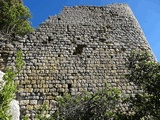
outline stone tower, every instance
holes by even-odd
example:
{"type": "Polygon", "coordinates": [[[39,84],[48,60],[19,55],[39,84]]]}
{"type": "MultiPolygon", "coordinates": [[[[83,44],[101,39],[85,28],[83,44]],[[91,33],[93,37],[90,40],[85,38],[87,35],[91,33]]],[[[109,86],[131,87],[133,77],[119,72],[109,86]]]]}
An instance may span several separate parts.
{"type": "MultiPolygon", "coordinates": [[[[17,40],[18,44],[22,50],[24,55],[25,66],[21,76],[17,77],[18,87],[17,99],[20,101],[20,106],[23,111],[30,116],[34,116],[33,108],[37,105],[41,104],[46,100],[51,106],[55,101],[55,96],[62,96],[66,91],[72,95],[75,95],[80,92],[85,91],[93,92],[103,88],[106,82],[110,84],[111,86],[119,88],[125,95],[129,94],[136,93],[137,89],[135,85],[122,77],[128,72],[126,65],[129,56],[132,50],[148,50],[152,55],[152,52],[140,27],[129,6],[125,4],[113,4],[101,7],[93,6],[85,6],[65,7],[59,15],[50,17],[43,23],[32,33],[22,39],[17,40]]],[[[9,59],[8,64],[12,62],[9,59]]],[[[11,54],[9,58],[13,58],[11,54]]]]}

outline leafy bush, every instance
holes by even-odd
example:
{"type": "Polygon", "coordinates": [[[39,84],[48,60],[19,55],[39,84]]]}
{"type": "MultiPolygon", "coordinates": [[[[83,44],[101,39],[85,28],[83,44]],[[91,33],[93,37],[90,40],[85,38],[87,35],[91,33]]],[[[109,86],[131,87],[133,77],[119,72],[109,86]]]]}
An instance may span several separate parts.
{"type": "Polygon", "coordinates": [[[135,96],[131,96],[128,100],[127,102],[130,104],[130,111],[134,111],[135,112],[134,116],[131,117],[134,119],[151,119],[158,120],[160,117],[160,63],[153,61],[153,59],[151,59],[151,55],[147,52],[141,52],[137,51],[139,52],[133,52],[129,60],[130,61],[129,65],[130,73],[126,76],[131,82],[135,82],[133,83],[138,86],[139,89],[143,90],[143,92],[139,93],[138,92],[135,96]]]}
{"type": "Polygon", "coordinates": [[[56,99],[58,103],[58,108],[56,112],[52,115],[52,118],[55,120],[97,120],[108,119],[115,118],[113,119],[118,119],[118,117],[116,114],[117,111],[120,98],[120,92],[118,89],[114,88],[112,88],[107,85],[105,89],[101,91],[95,92],[97,93],[92,94],[88,92],[85,92],[76,96],[71,97],[71,95],[67,94],[65,96],[61,97],[57,97],[56,99]]]}
{"type": "Polygon", "coordinates": [[[14,80],[16,76],[16,75],[20,74],[20,72],[22,69],[24,64],[23,61],[22,56],[22,52],[20,51],[19,50],[16,54],[16,68],[15,72],[12,68],[8,68],[8,69],[3,78],[4,82],[5,80],[5,85],[4,85],[2,90],[0,92],[0,120],[7,120],[11,119],[11,116],[9,110],[9,103],[13,100],[15,96],[15,92],[17,91],[17,86],[14,80]]]}
{"type": "Polygon", "coordinates": [[[40,106],[37,110],[37,113],[35,117],[36,120],[51,120],[51,118],[49,114],[49,110],[48,105],[49,104],[45,103],[44,104],[40,106]]]}

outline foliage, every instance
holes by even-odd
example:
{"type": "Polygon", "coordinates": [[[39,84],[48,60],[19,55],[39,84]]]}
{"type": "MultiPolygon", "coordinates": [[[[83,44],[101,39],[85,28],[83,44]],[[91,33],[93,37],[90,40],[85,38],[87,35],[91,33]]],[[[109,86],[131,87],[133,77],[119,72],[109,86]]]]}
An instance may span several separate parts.
{"type": "Polygon", "coordinates": [[[16,91],[16,85],[14,81],[13,80],[15,77],[15,73],[9,68],[4,76],[4,81],[6,81],[5,83],[5,87],[4,85],[2,91],[0,91],[0,119],[5,120],[6,118],[10,118],[11,116],[7,114],[6,114],[9,109],[9,104],[14,97],[14,95],[16,91]]]}
{"type": "Polygon", "coordinates": [[[16,62],[15,60],[16,64],[16,73],[19,74],[20,74],[24,66],[24,63],[22,55],[23,57],[23,55],[21,51],[17,51],[16,54],[16,62]]]}
{"type": "MultiPolygon", "coordinates": [[[[42,104],[41,107],[40,105],[38,109],[36,108],[35,107],[36,111],[35,120],[53,120],[52,116],[49,114],[49,109],[47,103],[42,104]]],[[[29,118],[24,115],[22,116],[22,120],[29,120],[29,118]]]]}
{"type": "Polygon", "coordinates": [[[12,117],[11,116],[9,113],[9,104],[13,99],[15,95],[16,90],[17,92],[17,87],[15,82],[14,81],[14,80],[16,76],[17,75],[19,74],[21,69],[22,69],[24,64],[23,61],[22,56],[22,52],[20,51],[18,51],[16,55],[16,66],[17,66],[15,71],[14,72],[12,68],[8,68],[8,69],[3,78],[4,82],[5,80],[5,85],[4,85],[2,90],[0,92],[0,119],[3,120],[8,120],[12,117]]]}
{"type": "MultiPolygon", "coordinates": [[[[71,95],[67,93],[63,96],[57,96],[56,100],[57,102],[57,109],[54,114],[49,115],[49,109],[47,104],[46,103],[41,106],[37,110],[35,118],[37,120],[97,120],[108,119],[119,120],[120,113],[118,107],[120,100],[120,92],[119,90],[115,88],[111,88],[107,83],[105,89],[102,90],[92,94],[89,92],[84,92],[75,96],[71,96],[71,95]]],[[[28,118],[24,117],[23,120],[28,120],[28,118]]]]}
{"type": "Polygon", "coordinates": [[[134,111],[135,113],[133,117],[132,115],[132,119],[151,119],[158,120],[160,117],[160,63],[156,62],[153,61],[148,53],[149,52],[133,52],[129,60],[130,62],[129,66],[128,66],[130,70],[130,73],[126,76],[130,81],[135,83],[135,85],[137,85],[139,89],[143,90],[143,92],[139,93],[138,92],[135,96],[131,96],[128,100],[129,105],[130,103],[130,111],[134,111]]]}
{"type": "Polygon", "coordinates": [[[51,120],[51,118],[49,114],[49,109],[47,105],[47,103],[45,103],[37,109],[37,114],[36,112],[35,120],[51,120]]]}
{"type": "Polygon", "coordinates": [[[58,107],[58,109],[52,116],[54,120],[96,120],[109,119],[113,118],[114,119],[118,119],[118,117],[116,114],[118,106],[117,108],[120,98],[120,92],[118,89],[114,88],[112,88],[107,85],[105,89],[101,91],[92,94],[88,92],[84,92],[83,94],[76,95],[78,96],[71,97],[71,95],[67,94],[65,96],[61,97],[57,97],[58,107]]]}
{"type": "Polygon", "coordinates": [[[5,0],[0,0],[0,31],[8,34],[8,33],[10,34],[21,35],[25,35],[27,33],[32,31],[33,29],[30,25],[29,19],[31,18],[31,15],[28,8],[23,5],[21,0],[11,0],[3,1],[5,0]]]}

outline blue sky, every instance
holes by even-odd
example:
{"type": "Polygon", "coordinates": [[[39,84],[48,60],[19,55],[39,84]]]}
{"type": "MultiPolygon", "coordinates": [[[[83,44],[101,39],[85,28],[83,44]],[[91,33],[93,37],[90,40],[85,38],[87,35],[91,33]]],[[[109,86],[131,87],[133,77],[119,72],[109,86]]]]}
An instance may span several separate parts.
{"type": "Polygon", "coordinates": [[[48,16],[52,16],[60,13],[60,12],[64,6],[86,5],[104,6],[108,4],[115,3],[124,3],[128,4],[131,8],[139,23],[150,45],[158,61],[160,61],[160,0],[23,0],[24,4],[30,9],[32,16],[31,22],[33,27],[35,28],[40,24],[45,21],[48,17],[48,16]]]}

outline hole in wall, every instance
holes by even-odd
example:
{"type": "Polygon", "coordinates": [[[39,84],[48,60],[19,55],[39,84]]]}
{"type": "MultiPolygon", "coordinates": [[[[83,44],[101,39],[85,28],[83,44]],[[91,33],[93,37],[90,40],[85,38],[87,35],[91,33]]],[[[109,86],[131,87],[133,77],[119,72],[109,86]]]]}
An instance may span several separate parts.
{"type": "Polygon", "coordinates": [[[71,73],[72,76],[76,76],[78,74],[76,73],[71,73]]]}
{"type": "Polygon", "coordinates": [[[79,55],[77,54],[81,55],[83,51],[83,48],[88,46],[84,45],[77,45],[77,46],[74,52],[73,51],[73,55],[79,55]]]}
{"type": "Polygon", "coordinates": [[[107,25],[106,28],[112,30],[112,26],[111,25],[107,25]]]}
{"type": "Polygon", "coordinates": [[[0,70],[4,72],[6,72],[7,63],[9,55],[9,53],[3,53],[3,50],[2,53],[0,53],[2,60],[2,62],[0,64],[0,70]]]}
{"type": "Polygon", "coordinates": [[[99,38],[100,43],[101,42],[105,42],[107,40],[103,38],[99,38]]]}
{"type": "Polygon", "coordinates": [[[51,42],[52,40],[50,35],[48,38],[48,42],[51,42]]]}
{"type": "Polygon", "coordinates": [[[114,16],[118,16],[118,13],[111,10],[109,12],[111,16],[116,17],[114,16]]]}
{"type": "Polygon", "coordinates": [[[80,40],[80,37],[77,37],[77,40],[80,40]]]}
{"type": "Polygon", "coordinates": [[[122,50],[123,52],[127,50],[125,48],[121,48],[121,52],[122,50]]]}
{"type": "Polygon", "coordinates": [[[58,92],[59,95],[62,96],[65,94],[62,92],[58,92]]]}
{"type": "Polygon", "coordinates": [[[70,27],[71,26],[67,25],[67,31],[70,32],[70,27]]]}
{"type": "MultiPolygon", "coordinates": [[[[53,32],[52,31],[53,35],[57,35],[57,32],[53,32]]],[[[53,28],[53,30],[54,30],[54,29],[53,28]]]]}
{"type": "Polygon", "coordinates": [[[43,41],[42,44],[47,44],[47,41],[43,41]]]}
{"type": "Polygon", "coordinates": [[[100,34],[105,32],[102,30],[98,30],[99,35],[100,34]]]}
{"type": "Polygon", "coordinates": [[[59,57],[62,55],[58,54],[58,58],[59,57]]]}
{"type": "Polygon", "coordinates": [[[76,41],[72,41],[72,44],[76,44],[76,41]]]}
{"type": "Polygon", "coordinates": [[[58,20],[61,20],[60,16],[59,18],[58,16],[58,20]]]}
{"type": "Polygon", "coordinates": [[[111,56],[111,60],[113,57],[114,56],[111,56]]]}
{"type": "Polygon", "coordinates": [[[68,84],[68,93],[71,94],[71,92],[72,84],[68,84]]]}
{"type": "Polygon", "coordinates": [[[93,50],[96,50],[96,47],[92,47],[93,50]]]}
{"type": "Polygon", "coordinates": [[[94,35],[90,37],[92,38],[90,39],[93,39],[98,38],[96,37],[98,36],[94,35]]]}
{"type": "Polygon", "coordinates": [[[8,61],[7,60],[9,56],[9,54],[7,53],[1,53],[2,59],[4,59],[4,61],[8,61]]]}

